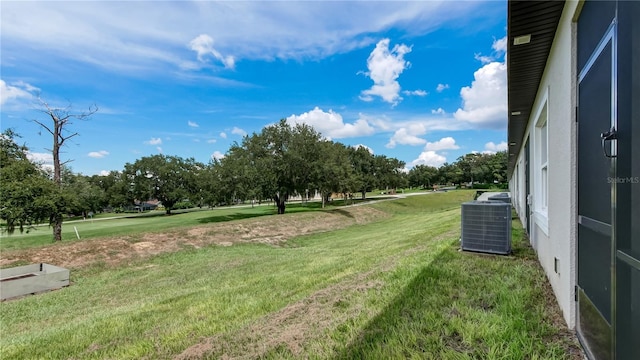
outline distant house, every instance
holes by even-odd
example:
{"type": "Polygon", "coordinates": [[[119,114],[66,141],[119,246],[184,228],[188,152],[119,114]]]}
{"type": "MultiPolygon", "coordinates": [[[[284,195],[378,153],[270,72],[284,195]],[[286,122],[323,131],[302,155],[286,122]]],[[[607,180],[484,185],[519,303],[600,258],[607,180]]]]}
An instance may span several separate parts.
{"type": "Polygon", "coordinates": [[[551,284],[567,325],[575,330],[589,357],[595,359],[638,359],[640,354],[640,1],[508,1],[508,50],[507,54],[509,130],[509,185],[514,205],[551,284]]]}
{"type": "Polygon", "coordinates": [[[140,211],[145,211],[154,210],[160,206],[161,202],[158,200],[149,200],[145,201],[136,201],[135,204],[135,210],[140,211]]]}

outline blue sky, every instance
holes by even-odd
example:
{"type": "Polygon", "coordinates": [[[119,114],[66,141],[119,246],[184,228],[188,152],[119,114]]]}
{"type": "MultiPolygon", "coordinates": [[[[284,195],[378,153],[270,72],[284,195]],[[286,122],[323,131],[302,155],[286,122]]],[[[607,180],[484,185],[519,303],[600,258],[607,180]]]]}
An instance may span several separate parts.
{"type": "Polygon", "coordinates": [[[232,143],[284,118],[293,123],[307,123],[328,138],[353,146],[364,145],[375,154],[382,154],[405,161],[408,169],[419,164],[439,166],[471,151],[490,152],[506,149],[507,101],[505,53],[506,45],[506,1],[327,1],[245,1],[241,2],[185,1],[1,1],[0,83],[1,129],[13,128],[31,150],[32,159],[49,163],[52,138],[31,120],[47,121],[47,117],[35,110],[34,96],[38,94],[53,107],[72,106],[75,112],[85,111],[94,103],[100,110],[87,121],[75,121],[70,129],[81,134],[69,141],[62,155],[74,171],[89,175],[123,169],[125,163],[154,154],[175,155],[207,163],[213,157],[222,157],[232,143]]]}

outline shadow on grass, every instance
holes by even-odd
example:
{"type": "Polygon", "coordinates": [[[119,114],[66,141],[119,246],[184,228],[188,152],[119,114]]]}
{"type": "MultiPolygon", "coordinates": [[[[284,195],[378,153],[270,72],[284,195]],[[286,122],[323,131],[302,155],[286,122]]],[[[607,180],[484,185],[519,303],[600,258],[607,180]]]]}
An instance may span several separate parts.
{"type": "Polygon", "coordinates": [[[459,244],[456,240],[435,256],[389,304],[361,330],[345,348],[337,351],[336,359],[406,358],[490,358],[497,351],[507,358],[521,358],[529,356],[544,358],[562,358],[568,346],[564,339],[554,338],[555,332],[545,306],[545,294],[538,288],[545,287],[546,278],[535,270],[537,263],[530,260],[533,250],[517,238],[515,256],[506,256],[475,254],[458,251],[459,244]],[[515,274],[511,274],[513,267],[527,268],[515,274]]]}
{"type": "MultiPolygon", "coordinates": [[[[452,333],[442,339],[443,325],[451,315],[448,311],[452,301],[460,298],[460,294],[455,294],[460,290],[445,281],[456,277],[446,265],[455,257],[455,251],[447,248],[435,257],[389,305],[366,325],[366,326],[344,350],[337,354],[337,359],[403,358],[410,358],[419,354],[435,356],[439,348],[447,344],[437,344],[438,340],[461,342],[462,338],[460,334],[452,333]]],[[[456,345],[462,348],[462,343],[456,345]]]]}
{"type": "MultiPolygon", "coordinates": [[[[295,213],[309,211],[316,211],[322,209],[322,202],[313,201],[311,202],[302,202],[304,203],[299,202],[287,203],[285,213],[295,213]]],[[[274,209],[274,214],[275,212],[275,206],[274,209]]]]}
{"type": "Polygon", "coordinates": [[[229,214],[213,216],[199,219],[197,221],[202,224],[214,223],[231,221],[264,216],[271,215],[270,213],[243,213],[239,212],[237,213],[229,214]]]}
{"type": "Polygon", "coordinates": [[[353,218],[355,217],[349,212],[343,209],[335,209],[330,211],[341,215],[346,217],[353,218]]]}
{"type": "Polygon", "coordinates": [[[191,208],[189,209],[179,209],[171,210],[171,214],[166,214],[166,211],[162,210],[158,210],[148,211],[136,213],[121,213],[120,215],[124,218],[130,219],[135,218],[152,218],[159,217],[180,215],[190,213],[204,211],[208,211],[211,209],[205,208],[191,208]]]}

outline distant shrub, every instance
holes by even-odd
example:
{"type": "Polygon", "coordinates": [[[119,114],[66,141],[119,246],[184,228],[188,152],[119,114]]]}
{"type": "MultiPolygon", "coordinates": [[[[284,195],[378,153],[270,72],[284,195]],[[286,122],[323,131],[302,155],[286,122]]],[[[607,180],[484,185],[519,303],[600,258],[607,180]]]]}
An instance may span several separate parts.
{"type": "Polygon", "coordinates": [[[485,190],[492,189],[508,189],[508,184],[506,183],[492,184],[494,183],[474,183],[472,187],[474,189],[481,189],[485,190]]]}
{"type": "Polygon", "coordinates": [[[189,201],[183,201],[175,204],[172,208],[174,210],[187,209],[195,207],[195,205],[189,201]]]}

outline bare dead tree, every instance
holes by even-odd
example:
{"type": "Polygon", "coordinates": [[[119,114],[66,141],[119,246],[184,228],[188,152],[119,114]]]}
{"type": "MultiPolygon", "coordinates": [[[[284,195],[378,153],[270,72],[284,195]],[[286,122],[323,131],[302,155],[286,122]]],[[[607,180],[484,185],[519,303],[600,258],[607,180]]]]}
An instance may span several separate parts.
{"type": "MultiPolygon", "coordinates": [[[[62,166],[72,160],[61,162],[60,155],[60,150],[67,140],[79,135],[77,132],[68,131],[72,124],[72,120],[86,120],[98,111],[98,107],[95,105],[90,106],[87,112],[74,113],[70,104],[64,108],[57,108],[50,105],[38,96],[37,101],[38,110],[49,117],[52,122],[49,126],[42,121],[34,119],[33,121],[53,136],[53,149],[46,149],[52,152],[53,160],[53,181],[58,189],[62,189],[62,180],[61,178],[62,166]]],[[[62,209],[58,209],[50,216],[50,224],[53,228],[53,234],[54,242],[61,241],[62,237],[62,224],[63,216],[62,209]]]]}

